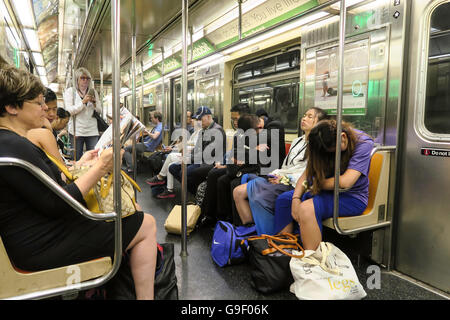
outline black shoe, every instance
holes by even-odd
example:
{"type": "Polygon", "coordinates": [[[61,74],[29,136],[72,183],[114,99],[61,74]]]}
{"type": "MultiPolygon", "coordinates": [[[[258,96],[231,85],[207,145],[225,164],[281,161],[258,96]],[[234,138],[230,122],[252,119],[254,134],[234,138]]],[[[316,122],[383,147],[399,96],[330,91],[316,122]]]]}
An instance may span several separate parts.
{"type": "Polygon", "coordinates": [[[216,218],[210,217],[211,216],[207,216],[203,215],[205,216],[201,216],[197,225],[198,225],[199,228],[204,227],[210,227],[215,226],[215,225],[217,222],[216,218]]]}

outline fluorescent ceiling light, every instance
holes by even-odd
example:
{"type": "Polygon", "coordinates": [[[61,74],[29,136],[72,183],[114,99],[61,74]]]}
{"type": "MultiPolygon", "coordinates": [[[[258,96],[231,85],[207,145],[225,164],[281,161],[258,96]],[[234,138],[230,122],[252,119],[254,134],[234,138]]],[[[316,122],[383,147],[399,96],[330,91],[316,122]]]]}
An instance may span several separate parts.
{"type": "Polygon", "coordinates": [[[204,37],[204,29],[202,28],[194,33],[193,34],[192,39],[193,37],[193,42],[195,42],[200,39],[204,37]]]}
{"type": "Polygon", "coordinates": [[[306,24],[313,21],[324,17],[329,14],[321,11],[316,13],[296,20],[283,26],[262,34],[251,39],[247,41],[242,42],[230,48],[223,51],[224,54],[227,55],[231,53],[244,48],[272,37],[275,37],[283,33],[291,30],[306,24]]]}
{"type": "MultiPolygon", "coordinates": [[[[356,4],[365,1],[363,0],[346,0],[345,2],[345,6],[346,8],[352,6],[356,4]]],[[[330,7],[336,10],[340,10],[341,3],[339,0],[339,2],[332,4],[330,7]]]]}
{"type": "Polygon", "coordinates": [[[328,18],[313,24],[309,25],[308,28],[310,30],[318,28],[328,24],[330,24],[340,20],[340,17],[335,15],[332,16],[328,18]]]}
{"type": "MultiPolygon", "coordinates": [[[[212,32],[236,19],[238,19],[239,15],[238,6],[236,6],[228,12],[208,25],[207,27],[206,25],[206,33],[212,33],[212,32]]],[[[251,10],[267,1],[268,0],[254,0],[250,1],[247,1],[242,4],[242,15],[243,15],[251,10]]]]}
{"type": "Polygon", "coordinates": [[[44,86],[48,86],[48,81],[46,76],[40,76],[41,81],[44,86]]]}
{"type": "Polygon", "coordinates": [[[36,68],[40,76],[46,76],[46,69],[44,67],[40,66],[36,67],[36,68]]]}
{"type": "Polygon", "coordinates": [[[26,38],[29,46],[30,46],[31,51],[36,51],[40,52],[41,50],[39,42],[36,31],[32,29],[23,29],[26,38]]]}
{"type": "Polygon", "coordinates": [[[18,16],[22,26],[25,27],[31,28],[35,28],[35,22],[34,13],[31,4],[30,0],[13,0],[13,3],[15,8],[15,12],[18,16]]]}
{"type": "Polygon", "coordinates": [[[217,64],[221,62],[222,61],[224,57],[223,55],[219,53],[216,53],[204,59],[202,59],[190,65],[189,64],[189,69],[197,67],[204,67],[210,64],[217,64]]]}
{"type": "Polygon", "coordinates": [[[42,54],[39,52],[33,52],[33,57],[35,62],[37,66],[44,66],[44,62],[42,54]]]}
{"type": "Polygon", "coordinates": [[[49,86],[49,88],[55,92],[58,92],[59,90],[59,84],[57,83],[50,83],[49,86]]]}
{"type": "Polygon", "coordinates": [[[1,0],[0,3],[0,18],[2,18],[6,19],[7,23],[10,25],[12,25],[12,21],[10,16],[9,15],[8,11],[3,1],[4,0],[1,0]]]}

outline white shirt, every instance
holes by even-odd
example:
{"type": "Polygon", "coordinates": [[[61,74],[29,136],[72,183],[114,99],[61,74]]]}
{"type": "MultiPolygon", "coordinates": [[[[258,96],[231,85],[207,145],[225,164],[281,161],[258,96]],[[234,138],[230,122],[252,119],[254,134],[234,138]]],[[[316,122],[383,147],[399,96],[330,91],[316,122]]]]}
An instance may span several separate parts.
{"type": "MultiPolygon", "coordinates": [[[[96,118],[92,117],[94,109],[94,105],[92,102],[88,102],[86,105],[82,103],[82,99],[77,91],[75,94],[75,104],[73,101],[73,87],[66,89],[63,96],[65,108],[71,115],[68,125],[68,129],[69,133],[73,135],[73,121],[76,116],[75,124],[76,128],[76,136],[95,136],[99,135],[96,118]]],[[[95,106],[95,110],[99,113],[101,113],[101,108],[98,93],[94,90],[96,102],[95,106]]]]}
{"type": "Polygon", "coordinates": [[[291,143],[291,147],[288,154],[283,162],[281,169],[277,169],[272,172],[272,174],[283,175],[288,177],[292,186],[295,187],[298,180],[303,173],[306,168],[307,162],[305,158],[307,143],[304,135],[297,138],[291,143]]]}

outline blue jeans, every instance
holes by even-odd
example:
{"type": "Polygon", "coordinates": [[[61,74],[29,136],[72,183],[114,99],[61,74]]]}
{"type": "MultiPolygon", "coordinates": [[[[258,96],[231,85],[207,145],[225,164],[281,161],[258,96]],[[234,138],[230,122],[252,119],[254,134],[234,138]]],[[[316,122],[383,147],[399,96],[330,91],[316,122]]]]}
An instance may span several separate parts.
{"type": "MultiPolygon", "coordinates": [[[[83,153],[83,149],[85,145],[86,147],[86,151],[94,149],[95,146],[99,139],[99,138],[98,134],[97,136],[77,136],[76,139],[76,159],[73,160],[78,160],[82,157],[83,153]]],[[[74,146],[74,139],[73,135],[69,134],[70,144],[73,149],[74,146]]],[[[73,158],[73,151],[72,150],[71,155],[72,160],[73,158]]]]}

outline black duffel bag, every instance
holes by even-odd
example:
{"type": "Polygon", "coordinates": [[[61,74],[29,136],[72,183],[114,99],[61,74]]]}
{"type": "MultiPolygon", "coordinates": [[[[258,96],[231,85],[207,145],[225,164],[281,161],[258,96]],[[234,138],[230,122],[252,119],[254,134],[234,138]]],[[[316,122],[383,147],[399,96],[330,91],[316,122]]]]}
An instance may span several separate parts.
{"type": "Polygon", "coordinates": [[[248,255],[249,261],[252,267],[250,274],[253,287],[258,291],[264,293],[271,293],[286,289],[294,282],[290,269],[289,263],[291,258],[302,258],[304,255],[304,250],[298,242],[298,235],[283,233],[273,236],[265,234],[256,236],[252,236],[248,238],[248,247],[249,245],[248,255]],[[298,256],[292,255],[292,250],[302,251],[302,255],[298,256]]]}

